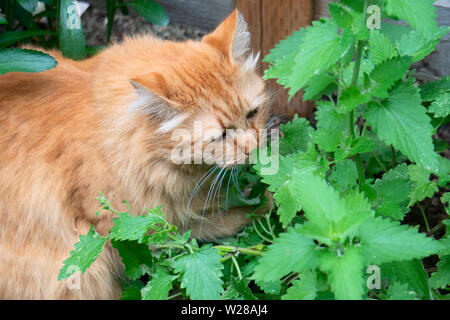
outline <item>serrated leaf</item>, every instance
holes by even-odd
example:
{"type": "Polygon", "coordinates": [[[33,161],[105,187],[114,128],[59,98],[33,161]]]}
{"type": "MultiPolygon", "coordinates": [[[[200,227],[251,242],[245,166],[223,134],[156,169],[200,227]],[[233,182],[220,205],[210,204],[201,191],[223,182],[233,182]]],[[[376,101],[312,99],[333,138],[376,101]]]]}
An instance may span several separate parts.
{"type": "Polygon", "coordinates": [[[312,239],[309,239],[302,235],[295,229],[291,227],[286,233],[281,233],[277,239],[268,247],[268,251],[264,253],[264,254],[256,267],[252,278],[258,283],[261,282],[270,282],[279,280],[282,277],[292,271],[297,272],[305,270],[309,268],[314,268],[316,261],[316,254],[315,245],[312,239]],[[283,261],[282,265],[279,261],[283,261]]]}
{"type": "Polygon", "coordinates": [[[327,70],[348,52],[352,46],[352,38],[347,32],[343,32],[339,37],[336,23],[332,20],[325,20],[325,22],[314,21],[312,27],[308,27],[300,50],[295,59],[295,65],[291,77],[287,83],[280,83],[291,88],[289,93],[292,98],[297,91],[305,86],[311,78],[327,70]]]}
{"type": "Polygon", "coordinates": [[[414,259],[415,260],[403,261],[398,261],[390,263],[385,263],[380,266],[382,278],[386,278],[391,285],[397,281],[403,283],[407,283],[410,288],[416,292],[419,296],[421,298],[425,297],[426,299],[430,299],[430,288],[428,279],[428,275],[423,266],[420,260],[414,259]]]}
{"type": "Polygon", "coordinates": [[[312,138],[313,142],[317,144],[319,148],[327,152],[335,152],[340,144],[344,138],[344,133],[341,131],[330,129],[322,129],[320,128],[312,133],[312,138]]]}
{"type": "Polygon", "coordinates": [[[365,258],[366,264],[375,263],[377,264],[386,262],[406,260],[410,260],[416,258],[422,258],[437,252],[441,247],[439,243],[414,229],[410,228],[406,225],[401,225],[396,221],[380,217],[370,218],[360,225],[358,234],[361,239],[362,254],[365,258]]]}
{"type": "Polygon", "coordinates": [[[350,12],[351,9],[345,7],[339,3],[331,2],[333,3],[329,3],[328,8],[331,16],[336,22],[338,26],[342,29],[350,28],[353,22],[353,18],[350,12]]]}
{"type": "Polygon", "coordinates": [[[450,285],[450,255],[445,255],[447,256],[442,256],[440,260],[437,264],[436,267],[437,265],[438,270],[432,274],[430,280],[430,284],[432,288],[441,288],[443,289],[450,285]]]}
{"type": "Polygon", "coordinates": [[[117,249],[125,267],[125,275],[132,280],[136,280],[145,273],[141,266],[146,265],[147,267],[151,267],[153,263],[153,260],[151,252],[148,246],[144,244],[141,244],[136,241],[115,241],[111,241],[113,247],[117,249]]]}
{"type": "Polygon", "coordinates": [[[158,267],[155,272],[152,273],[152,277],[150,281],[148,281],[145,287],[141,289],[142,300],[167,300],[169,292],[172,288],[172,277],[163,267],[158,267]]]}
{"type": "Polygon", "coordinates": [[[433,129],[431,125],[425,109],[421,104],[421,100],[416,87],[412,85],[401,83],[392,90],[388,99],[381,105],[371,103],[368,108],[365,117],[369,124],[382,140],[387,144],[391,144],[416,163],[430,170],[434,171],[438,171],[438,157],[434,150],[432,139],[433,129]]]}
{"type": "Polygon", "coordinates": [[[293,32],[292,35],[288,36],[284,39],[279,42],[275,47],[276,48],[271,49],[269,54],[264,57],[263,62],[274,63],[279,60],[281,60],[288,56],[295,54],[300,50],[300,45],[306,32],[306,29],[302,29],[293,32]]]}
{"type": "Polygon", "coordinates": [[[93,226],[91,226],[88,233],[85,235],[80,235],[79,240],[74,246],[74,250],[70,252],[70,257],[63,261],[64,265],[60,270],[58,277],[58,280],[63,280],[69,278],[73,274],[78,271],[85,272],[90,266],[98,257],[102,251],[104,246],[108,239],[108,238],[102,236],[96,232],[93,226]]]}
{"type": "Polygon", "coordinates": [[[425,84],[421,86],[420,94],[423,101],[432,101],[444,94],[449,92],[450,90],[450,76],[447,76],[439,80],[432,82],[425,83],[425,84]]]}
{"type": "Polygon", "coordinates": [[[158,3],[152,0],[135,0],[126,3],[127,5],[132,7],[134,11],[148,21],[155,24],[165,26],[169,24],[169,17],[167,13],[163,7],[158,3]]]}
{"type": "Polygon", "coordinates": [[[435,101],[431,104],[428,110],[429,112],[433,113],[435,117],[442,118],[447,117],[450,113],[450,92],[447,92],[437,97],[435,101]]]}
{"type": "Polygon", "coordinates": [[[274,199],[278,207],[277,213],[280,217],[280,221],[284,228],[290,223],[297,212],[301,210],[301,204],[293,192],[290,187],[291,184],[289,182],[283,186],[279,189],[277,191],[274,195],[274,199]]]}
{"type": "Polygon", "coordinates": [[[223,266],[221,262],[219,261],[221,257],[218,253],[217,249],[203,246],[199,251],[179,258],[173,264],[175,271],[182,274],[181,288],[186,288],[186,292],[191,299],[210,300],[215,300],[219,299],[224,290],[222,287],[223,282],[221,279],[223,266]]]}
{"type": "Polygon", "coordinates": [[[417,202],[421,201],[426,198],[433,198],[434,193],[438,192],[438,188],[435,182],[430,181],[430,172],[422,167],[415,165],[409,165],[408,168],[408,172],[411,179],[414,183],[414,188],[411,193],[410,196],[411,199],[410,204],[413,204],[417,202]]]}
{"type": "Polygon", "coordinates": [[[320,99],[323,95],[330,94],[337,89],[337,87],[334,81],[334,77],[330,75],[326,72],[324,73],[314,76],[308,84],[308,85],[304,90],[303,100],[307,101],[310,100],[316,100],[320,99]]]}
{"type": "Polygon", "coordinates": [[[234,289],[242,295],[243,299],[248,300],[257,300],[257,299],[253,294],[249,287],[249,283],[250,281],[244,278],[240,280],[235,277],[231,276],[231,284],[234,289]]]}
{"type": "Polygon", "coordinates": [[[57,64],[56,60],[51,56],[45,53],[39,51],[33,50],[14,48],[0,50],[0,75],[10,72],[39,72],[54,68],[57,64]]]}
{"type": "Polygon", "coordinates": [[[315,115],[317,122],[317,127],[324,129],[333,129],[337,130],[342,131],[346,130],[346,115],[337,113],[335,106],[332,102],[322,100],[317,102],[317,105],[315,115]]]}
{"type": "Polygon", "coordinates": [[[395,282],[393,285],[389,286],[389,288],[387,292],[388,299],[391,300],[417,300],[417,293],[412,290],[410,290],[408,285],[407,283],[395,282]]]}
{"type": "Polygon", "coordinates": [[[335,295],[336,299],[346,299],[357,300],[362,299],[363,289],[363,260],[359,248],[355,247],[348,248],[342,253],[337,254],[328,250],[324,252],[322,252],[319,258],[319,268],[327,274],[330,285],[335,295]]]}
{"type": "Polygon", "coordinates": [[[394,218],[398,220],[402,220],[405,214],[409,211],[408,207],[410,202],[410,196],[413,190],[413,184],[410,180],[406,164],[401,164],[385,173],[381,179],[377,179],[373,185],[377,195],[376,201],[379,205],[375,208],[377,213],[394,218]]]}
{"type": "Polygon", "coordinates": [[[375,29],[370,31],[369,42],[369,50],[371,59],[375,64],[379,64],[383,62],[391,59],[395,57],[397,53],[394,46],[390,40],[383,34],[375,29]]]}
{"type": "Polygon", "coordinates": [[[371,100],[371,95],[365,92],[361,92],[360,88],[356,86],[351,86],[345,89],[344,89],[338,101],[338,112],[344,114],[354,110],[359,105],[365,104],[371,100]]]}
{"type": "Polygon", "coordinates": [[[291,286],[287,289],[287,293],[280,298],[283,300],[314,300],[316,296],[317,289],[317,285],[316,272],[308,270],[300,273],[299,278],[301,279],[293,281],[291,286]]]}
{"type": "Polygon", "coordinates": [[[436,9],[433,5],[434,0],[386,0],[386,10],[389,15],[395,16],[405,21],[418,31],[422,35],[428,38],[433,38],[434,34],[438,31],[437,20],[436,9]]]}
{"type": "Polygon", "coordinates": [[[114,224],[110,231],[110,238],[117,240],[137,240],[138,242],[142,242],[145,234],[147,233],[151,225],[155,223],[165,223],[164,219],[157,215],[153,214],[149,214],[145,216],[132,216],[127,212],[123,213],[119,213],[119,217],[113,219],[114,224]]]}
{"type": "Polygon", "coordinates": [[[336,188],[340,190],[344,190],[347,188],[352,187],[357,185],[357,176],[358,178],[356,166],[353,160],[346,159],[336,163],[331,174],[330,178],[336,188]]]}
{"type": "Polygon", "coordinates": [[[380,64],[375,67],[371,73],[370,77],[374,82],[370,88],[370,92],[375,96],[381,98],[388,98],[388,91],[398,80],[402,79],[408,70],[412,62],[412,58],[405,56],[401,56],[399,57],[395,57],[380,64]]]}
{"type": "Polygon", "coordinates": [[[350,151],[350,155],[360,154],[363,153],[370,152],[376,149],[377,147],[377,142],[373,139],[367,137],[361,136],[356,138],[355,138],[352,143],[352,147],[350,151]]]}
{"type": "Polygon", "coordinates": [[[73,0],[62,0],[59,2],[58,25],[59,44],[62,54],[66,57],[74,59],[81,59],[85,57],[86,47],[85,37],[83,31],[80,17],[78,11],[72,1],[73,0]]]}
{"type": "Polygon", "coordinates": [[[422,36],[413,30],[403,35],[400,39],[397,44],[398,50],[401,55],[408,56],[412,56],[414,62],[420,61],[433,52],[438,44],[440,39],[448,32],[447,28],[441,28],[439,32],[432,39],[428,39],[422,36]]]}
{"type": "Polygon", "coordinates": [[[299,118],[297,114],[293,118],[289,123],[280,125],[280,128],[284,135],[283,139],[280,140],[279,145],[279,151],[281,155],[285,155],[301,151],[305,152],[306,150],[307,152],[308,144],[311,140],[311,134],[313,130],[308,121],[304,118],[299,118]]]}

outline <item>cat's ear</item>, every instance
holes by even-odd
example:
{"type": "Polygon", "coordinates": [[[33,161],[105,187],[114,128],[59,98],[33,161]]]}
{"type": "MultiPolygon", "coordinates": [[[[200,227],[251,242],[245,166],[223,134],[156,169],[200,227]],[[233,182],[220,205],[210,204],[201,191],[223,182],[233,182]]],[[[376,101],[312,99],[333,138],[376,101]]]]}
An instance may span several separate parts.
{"type": "Polygon", "coordinates": [[[250,41],[251,39],[247,24],[242,15],[236,8],[231,15],[227,18],[211,33],[205,36],[202,41],[216,48],[235,62],[244,62],[247,58],[250,48],[250,41]]]}
{"type": "Polygon", "coordinates": [[[188,117],[187,113],[181,111],[177,106],[177,104],[170,100],[170,92],[167,83],[162,75],[158,73],[149,73],[144,76],[133,79],[129,81],[134,88],[138,96],[137,100],[132,104],[131,108],[133,112],[139,112],[147,114],[160,121],[160,128],[156,131],[163,133],[167,133],[179,125],[188,117]]]}

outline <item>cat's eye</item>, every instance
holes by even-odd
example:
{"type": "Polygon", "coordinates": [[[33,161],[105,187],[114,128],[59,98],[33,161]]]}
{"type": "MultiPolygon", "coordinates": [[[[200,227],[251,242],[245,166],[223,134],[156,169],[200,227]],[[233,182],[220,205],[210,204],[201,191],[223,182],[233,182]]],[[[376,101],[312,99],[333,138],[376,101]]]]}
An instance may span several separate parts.
{"type": "Polygon", "coordinates": [[[225,129],[222,134],[222,139],[225,139],[227,135],[227,129],[225,129]]]}
{"type": "Polygon", "coordinates": [[[255,109],[251,111],[247,114],[247,119],[251,119],[252,118],[256,115],[258,110],[256,109],[255,109]]]}

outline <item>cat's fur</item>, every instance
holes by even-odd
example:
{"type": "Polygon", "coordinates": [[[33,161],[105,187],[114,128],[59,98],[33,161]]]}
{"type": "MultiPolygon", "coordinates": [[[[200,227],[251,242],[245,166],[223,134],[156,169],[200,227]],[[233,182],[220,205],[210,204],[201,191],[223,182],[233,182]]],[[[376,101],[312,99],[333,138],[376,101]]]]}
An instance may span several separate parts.
{"type": "MultiPolygon", "coordinates": [[[[206,195],[202,190],[188,210],[188,200],[195,184],[210,165],[176,165],[168,157],[176,142],[171,140],[172,131],[181,127],[191,131],[194,121],[201,121],[212,139],[200,139],[203,147],[215,142],[214,130],[221,132],[226,128],[264,128],[268,118],[267,99],[262,81],[255,71],[256,59],[249,51],[249,32],[241,15],[236,10],[213,32],[198,42],[190,41],[178,43],[156,39],[148,36],[132,37],[110,47],[94,57],[80,62],[65,59],[56,51],[49,52],[58,60],[57,68],[36,74],[12,73],[0,76],[0,299],[100,299],[119,298],[121,290],[117,278],[123,267],[116,251],[108,244],[99,258],[81,277],[81,289],[70,290],[65,282],[57,280],[59,270],[81,234],[86,234],[91,223],[99,233],[106,235],[112,224],[112,214],[104,211],[97,217],[98,202],[95,198],[100,190],[112,200],[113,207],[125,211],[121,201],[127,198],[134,212],[145,213],[146,208],[162,205],[167,219],[183,230],[192,229],[195,236],[204,239],[233,235],[248,221],[243,214],[247,211],[237,208],[206,216],[199,235],[200,219],[206,195]],[[246,119],[247,113],[255,108],[259,110],[251,120],[246,119]]],[[[233,147],[250,149],[258,144],[257,136],[246,133],[251,144],[245,146],[238,145],[233,147]]],[[[232,165],[237,159],[227,159],[227,165],[232,165]]]]}

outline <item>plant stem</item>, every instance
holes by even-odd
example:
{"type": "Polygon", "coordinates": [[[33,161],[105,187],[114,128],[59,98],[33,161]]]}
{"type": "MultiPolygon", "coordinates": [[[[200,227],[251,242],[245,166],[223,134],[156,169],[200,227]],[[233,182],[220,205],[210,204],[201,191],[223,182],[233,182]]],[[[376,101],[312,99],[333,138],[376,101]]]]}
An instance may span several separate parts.
{"type": "Polygon", "coordinates": [[[395,150],[393,146],[391,144],[390,148],[391,146],[392,162],[392,167],[393,169],[396,165],[396,159],[395,150]]]}
{"type": "MultiPolygon", "coordinates": [[[[358,79],[360,71],[364,41],[358,41],[356,51],[355,58],[355,62],[351,86],[356,86],[358,82],[358,79]]],[[[355,161],[358,175],[358,184],[360,191],[365,182],[365,174],[363,165],[359,154],[355,154],[353,157],[354,161],[355,161]]],[[[349,136],[353,138],[355,137],[354,128],[354,115],[353,110],[347,113],[347,131],[349,136]]],[[[368,0],[364,0],[364,5],[363,20],[365,23],[366,17],[366,12],[368,4],[368,0]]]]}
{"type": "Polygon", "coordinates": [[[235,257],[233,256],[235,255],[231,255],[231,258],[236,269],[239,277],[239,280],[242,280],[242,274],[238,263],[235,257]]]}
{"type": "Polygon", "coordinates": [[[228,246],[220,245],[218,246],[214,246],[214,248],[224,252],[237,252],[250,255],[254,255],[261,256],[262,254],[262,252],[258,250],[247,248],[238,247],[232,246],[228,246]]]}
{"type": "Polygon", "coordinates": [[[428,235],[430,233],[430,229],[428,221],[425,213],[421,205],[419,204],[421,203],[417,203],[417,205],[423,217],[425,224],[428,235]]]}

